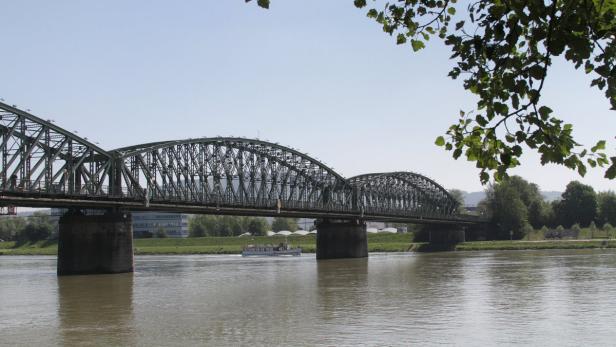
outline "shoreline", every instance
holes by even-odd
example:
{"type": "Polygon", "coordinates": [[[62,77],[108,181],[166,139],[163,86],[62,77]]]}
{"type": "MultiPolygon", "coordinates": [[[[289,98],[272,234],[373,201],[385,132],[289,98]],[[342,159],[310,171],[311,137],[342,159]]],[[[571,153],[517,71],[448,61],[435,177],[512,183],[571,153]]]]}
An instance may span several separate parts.
{"type": "MultiPolygon", "coordinates": [[[[457,251],[517,250],[574,249],[597,249],[616,248],[616,240],[612,239],[556,240],[547,240],[531,241],[521,240],[511,241],[507,240],[497,241],[472,241],[455,244],[434,244],[414,242],[409,241],[410,236],[403,234],[392,234],[388,235],[370,235],[368,243],[368,252],[424,252],[457,251]]],[[[193,238],[175,239],[171,238],[153,239],[134,239],[134,255],[141,255],[239,254],[241,253],[243,247],[249,243],[260,244],[276,244],[284,242],[284,238],[268,237],[257,237],[250,239],[246,239],[234,237],[206,237],[202,238],[193,238]]],[[[0,242],[0,255],[57,255],[57,241],[40,241],[35,243],[17,246],[14,242],[0,242]]],[[[288,237],[289,244],[302,248],[302,253],[316,253],[315,236],[288,237]]]]}

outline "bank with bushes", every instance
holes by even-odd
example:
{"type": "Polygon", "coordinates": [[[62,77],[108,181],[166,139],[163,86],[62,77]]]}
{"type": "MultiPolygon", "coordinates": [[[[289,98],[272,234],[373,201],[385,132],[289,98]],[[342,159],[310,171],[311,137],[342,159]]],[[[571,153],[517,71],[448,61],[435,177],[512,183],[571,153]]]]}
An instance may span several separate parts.
{"type": "MultiPolygon", "coordinates": [[[[495,241],[477,241],[467,242],[451,245],[436,245],[425,242],[412,242],[412,234],[368,234],[368,247],[370,252],[406,252],[455,251],[504,250],[551,249],[616,248],[616,240],[599,239],[587,240],[495,241]]],[[[211,237],[189,238],[166,238],[134,239],[135,254],[140,255],[171,254],[239,254],[245,245],[252,244],[277,244],[285,241],[285,237],[211,237]]],[[[10,242],[0,242],[0,255],[57,255],[57,241],[39,241],[22,243],[10,242]]],[[[288,237],[287,239],[290,244],[301,247],[305,253],[314,253],[316,249],[316,239],[314,235],[288,237]]]]}

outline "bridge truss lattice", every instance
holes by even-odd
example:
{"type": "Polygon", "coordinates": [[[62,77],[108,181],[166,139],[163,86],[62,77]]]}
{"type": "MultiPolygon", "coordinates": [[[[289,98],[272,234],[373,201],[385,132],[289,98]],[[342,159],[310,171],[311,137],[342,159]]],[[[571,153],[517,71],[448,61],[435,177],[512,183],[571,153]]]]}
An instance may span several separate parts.
{"type": "Polygon", "coordinates": [[[290,216],[355,218],[409,221],[468,221],[469,217],[456,215],[458,202],[442,187],[434,181],[420,174],[408,172],[397,172],[366,174],[346,179],[321,162],[295,149],[256,139],[221,137],[166,141],[144,144],[107,151],[89,141],[18,108],[0,102],[0,205],[49,206],[116,207],[132,209],[175,210],[200,213],[229,213],[253,215],[286,215],[290,216]]]}

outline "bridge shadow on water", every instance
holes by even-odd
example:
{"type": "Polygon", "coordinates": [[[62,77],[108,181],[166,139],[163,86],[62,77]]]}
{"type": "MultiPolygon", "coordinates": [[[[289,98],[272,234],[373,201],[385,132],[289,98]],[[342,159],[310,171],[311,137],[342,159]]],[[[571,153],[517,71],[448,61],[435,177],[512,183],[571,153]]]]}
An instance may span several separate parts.
{"type": "Polygon", "coordinates": [[[369,258],[358,258],[356,259],[339,259],[321,260],[316,262],[317,270],[317,300],[316,305],[318,308],[319,319],[325,321],[337,321],[355,313],[365,300],[365,295],[368,285],[368,270],[369,258]]]}
{"type": "Polygon", "coordinates": [[[136,344],[133,308],[133,273],[128,274],[99,275],[91,276],[70,276],[58,277],[58,316],[60,320],[60,328],[59,339],[63,345],[78,345],[111,346],[132,345],[136,344]]]}

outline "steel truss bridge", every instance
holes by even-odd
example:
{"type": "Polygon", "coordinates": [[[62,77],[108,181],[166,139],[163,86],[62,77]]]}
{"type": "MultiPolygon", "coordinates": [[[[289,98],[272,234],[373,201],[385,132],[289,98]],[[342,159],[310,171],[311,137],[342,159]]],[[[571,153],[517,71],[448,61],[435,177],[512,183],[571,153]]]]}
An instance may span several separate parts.
{"type": "Polygon", "coordinates": [[[0,102],[0,205],[7,206],[104,208],[122,208],[132,210],[152,210],[244,215],[330,218],[429,223],[476,223],[476,218],[456,214],[458,203],[444,188],[434,181],[417,173],[407,172],[372,173],[346,179],[319,161],[294,149],[261,140],[225,137],[204,138],[148,143],[108,151],[74,134],[18,108],[0,102]]]}

